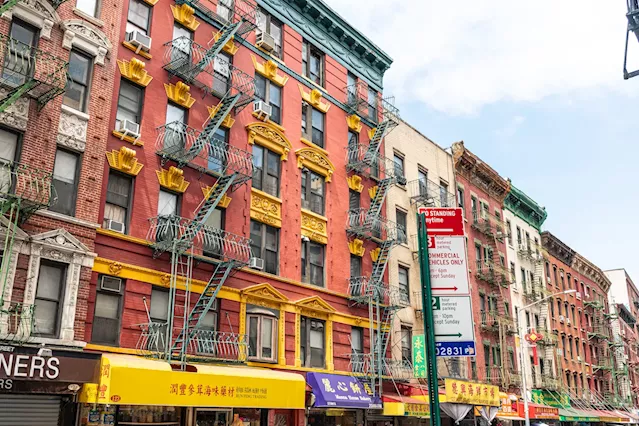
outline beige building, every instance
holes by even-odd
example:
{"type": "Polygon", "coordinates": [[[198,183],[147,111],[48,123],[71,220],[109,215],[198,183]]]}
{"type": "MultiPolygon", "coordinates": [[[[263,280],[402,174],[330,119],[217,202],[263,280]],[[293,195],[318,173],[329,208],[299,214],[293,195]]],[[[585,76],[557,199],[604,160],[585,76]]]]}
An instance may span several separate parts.
{"type": "MultiPolygon", "coordinates": [[[[397,172],[401,171],[407,180],[406,186],[394,185],[388,192],[386,204],[386,216],[391,220],[406,227],[406,242],[392,250],[388,265],[389,283],[390,289],[398,289],[402,297],[409,297],[409,306],[398,311],[393,323],[393,332],[391,342],[393,359],[402,359],[408,365],[412,363],[411,340],[413,334],[423,334],[423,311],[421,298],[420,273],[417,252],[417,232],[416,213],[419,206],[437,207],[442,206],[455,206],[455,179],[452,155],[405,122],[400,122],[399,126],[385,138],[383,157],[393,160],[397,172]]],[[[464,375],[460,370],[462,363],[447,361],[439,361],[439,377],[464,375]]]]}

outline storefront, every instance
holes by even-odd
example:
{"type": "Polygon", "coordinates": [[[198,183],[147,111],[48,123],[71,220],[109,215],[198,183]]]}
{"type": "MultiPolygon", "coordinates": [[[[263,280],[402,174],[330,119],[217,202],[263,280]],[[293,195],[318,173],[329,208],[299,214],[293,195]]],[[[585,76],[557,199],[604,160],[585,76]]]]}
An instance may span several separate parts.
{"type": "Polygon", "coordinates": [[[517,395],[500,392],[500,406],[496,416],[496,422],[497,426],[520,426],[524,424],[525,419],[518,414],[518,399],[517,395]]]}
{"type": "Polygon", "coordinates": [[[83,384],[95,381],[99,370],[100,356],[96,355],[55,349],[20,346],[0,345],[0,426],[9,426],[39,424],[59,424],[63,426],[73,426],[77,405],[73,400],[83,384]]]}
{"type": "Polygon", "coordinates": [[[304,378],[298,374],[257,368],[196,365],[189,365],[186,371],[173,370],[168,363],[131,356],[104,354],[101,361],[98,383],[84,386],[79,398],[81,405],[78,425],[86,426],[161,424],[167,426],[262,426],[270,425],[285,426],[298,424],[304,408],[305,390],[304,378]]]}
{"type": "MultiPolygon", "coordinates": [[[[530,424],[533,426],[546,426],[544,425],[553,426],[559,422],[559,408],[533,403],[529,403],[528,405],[530,424]]],[[[524,408],[524,402],[518,402],[518,415],[523,418],[525,417],[524,408]]]]}
{"type": "Polygon", "coordinates": [[[307,421],[309,426],[363,426],[365,421],[365,410],[382,410],[382,402],[378,396],[374,394],[368,383],[363,382],[354,377],[339,375],[309,372],[307,376],[307,382],[311,389],[311,401],[308,412],[307,421]]]}
{"type": "Polygon", "coordinates": [[[429,403],[427,398],[420,399],[396,394],[383,394],[383,416],[395,417],[397,426],[425,426],[429,425],[430,413],[429,403]]]}

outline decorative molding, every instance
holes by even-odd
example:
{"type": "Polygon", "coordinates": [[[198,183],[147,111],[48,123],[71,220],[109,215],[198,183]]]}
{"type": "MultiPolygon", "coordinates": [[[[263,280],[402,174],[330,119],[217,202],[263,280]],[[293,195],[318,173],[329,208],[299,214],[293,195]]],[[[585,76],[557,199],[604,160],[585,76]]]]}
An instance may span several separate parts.
{"type": "Polygon", "coordinates": [[[375,196],[377,192],[378,188],[377,184],[376,186],[371,187],[368,189],[368,193],[371,199],[373,199],[375,196]]]}
{"type": "Polygon", "coordinates": [[[279,309],[279,304],[288,303],[289,299],[271,285],[268,283],[262,283],[245,288],[240,291],[241,297],[246,298],[252,304],[256,299],[269,301],[277,305],[276,308],[279,309]]]}
{"type": "Polygon", "coordinates": [[[541,239],[543,248],[547,250],[549,254],[550,254],[568,266],[572,266],[574,257],[577,253],[567,245],[554,235],[547,231],[541,232],[541,239]]]}
{"type": "Polygon", "coordinates": [[[251,187],[251,199],[250,218],[277,228],[282,228],[282,201],[278,198],[257,189],[251,187]]]}
{"type": "Polygon", "coordinates": [[[170,166],[168,170],[161,168],[160,170],[156,170],[157,177],[160,185],[165,188],[174,191],[181,193],[184,193],[188,187],[190,183],[185,180],[183,176],[184,172],[183,170],[173,166],[170,166]]]}
{"type": "Polygon", "coordinates": [[[370,128],[367,132],[367,135],[369,139],[370,140],[374,138],[375,133],[377,129],[378,128],[372,127],[374,128],[370,128]]]}
{"type": "MultiPolygon", "coordinates": [[[[232,36],[225,44],[222,49],[222,51],[232,56],[236,54],[239,49],[239,48],[234,42],[234,36],[232,36]]],[[[213,34],[213,38],[214,42],[217,42],[221,35],[221,32],[214,32],[213,34]]]]}
{"type": "Polygon", "coordinates": [[[151,6],[153,6],[160,0],[142,0],[146,3],[151,6]]]}
{"type": "Polygon", "coordinates": [[[200,24],[195,18],[194,14],[195,12],[193,8],[184,2],[183,4],[179,5],[170,5],[173,14],[174,20],[182,25],[192,31],[196,31],[200,24]]]}
{"type": "Polygon", "coordinates": [[[268,79],[275,84],[282,87],[286,84],[289,79],[289,77],[285,75],[278,75],[278,65],[275,61],[271,60],[266,61],[259,65],[256,58],[254,55],[250,55],[256,72],[264,77],[268,79]]]}
{"type": "Polygon", "coordinates": [[[378,247],[375,249],[370,250],[370,255],[373,262],[377,262],[381,249],[382,248],[378,247]]]}
{"type": "Polygon", "coordinates": [[[335,313],[336,309],[323,299],[319,296],[311,296],[298,300],[295,304],[298,309],[302,314],[306,316],[317,317],[327,317],[335,313]]]}
{"type": "Polygon", "coordinates": [[[68,110],[62,109],[61,110],[57,139],[57,144],[79,152],[85,152],[88,122],[85,118],[80,116],[77,114],[68,112],[68,110]]]}
{"type": "MultiPolygon", "coordinates": [[[[227,196],[227,194],[224,194],[217,206],[217,207],[224,208],[226,209],[229,205],[232,200],[232,198],[227,196]]],[[[215,185],[211,186],[207,186],[201,187],[202,193],[203,191],[204,198],[208,198],[211,192],[215,187],[215,185]]]]}
{"type": "Polygon", "coordinates": [[[362,183],[362,177],[357,175],[353,175],[349,177],[348,176],[347,181],[348,187],[352,190],[361,193],[364,188],[364,186],[362,183]]]}
{"type": "Polygon", "coordinates": [[[334,347],[333,342],[333,322],[330,320],[325,323],[326,330],[325,331],[325,347],[327,348],[326,353],[326,369],[330,371],[334,371],[334,364],[333,351],[334,347]]]}
{"type": "Polygon", "coordinates": [[[299,90],[303,100],[315,108],[324,113],[327,113],[331,105],[331,104],[322,101],[323,93],[317,89],[313,89],[307,93],[307,89],[302,85],[298,83],[299,90]]]}
{"type": "Polygon", "coordinates": [[[364,241],[356,238],[348,242],[348,245],[350,253],[356,256],[362,257],[363,256],[365,252],[364,241]]]}
{"type": "Polygon", "coordinates": [[[13,20],[14,16],[40,29],[40,37],[46,39],[50,39],[53,26],[60,23],[60,18],[55,9],[45,0],[21,0],[15,4],[12,8],[4,13],[2,17],[10,21],[13,20]]]}
{"type": "MultiPolygon", "coordinates": [[[[236,120],[231,117],[231,112],[229,112],[225,117],[222,123],[221,122],[221,127],[230,128],[232,127],[236,120]]],[[[213,118],[213,117],[221,106],[220,102],[218,105],[213,106],[209,106],[207,107],[209,114],[209,118],[213,118]]]]}
{"type": "Polygon", "coordinates": [[[329,155],[329,152],[325,149],[320,147],[314,143],[303,137],[301,137],[300,140],[303,144],[309,147],[321,152],[327,156],[329,155]]]}
{"type": "Polygon", "coordinates": [[[503,178],[493,169],[474,154],[465,148],[463,141],[452,143],[452,153],[456,172],[466,178],[472,184],[483,190],[501,204],[503,204],[506,197],[510,190],[510,182],[503,178]]]}
{"type": "Polygon", "coordinates": [[[359,116],[355,114],[352,115],[348,116],[347,115],[346,119],[349,129],[357,133],[360,133],[362,129],[362,125],[361,120],[359,116]]]}
{"type": "Polygon", "coordinates": [[[122,44],[123,46],[137,54],[146,59],[152,59],[152,55],[150,53],[146,52],[139,47],[140,46],[135,46],[129,42],[127,41],[123,41],[122,44]]]}
{"type": "Polygon", "coordinates": [[[133,57],[130,61],[124,60],[117,60],[117,62],[121,75],[127,79],[143,87],[147,87],[153,78],[153,77],[149,75],[145,68],[146,64],[142,61],[141,61],[133,57]]]}
{"type": "Polygon", "coordinates": [[[301,208],[301,234],[316,242],[326,245],[328,243],[327,218],[307,210],[301,208]]]}
{"type": "Polygon", "coordinates": [[[300,313],[296,312],[294,322],[294,367],[301,367],[300,351],[301,353],[300,346],[300,342],[301,338],[300,334],[301,318],[300,313]]]}
{"type": "MultiPolygon", "coordinates": [[[[25,131],[27,127],[29,115],[29,109],[30,101],[28,97],[19,97],[14,103],[9,106],[2,112],[0,112],[0,123],[19,130],[25,131]]],[[[5,88],[0,88],[0,96],[3,100],[8,94],[9,90],[5,88]]]]}
{"type": "Polygon", "coordinates": [[[335,169],[334,165],[324,153],[314,148],[309,147],[307,148],[303,148],[296,150],[297,162],[298,168],[302,169],[305,167],[325,177],[325,182],[330,182],[335,169]]]}
{"type": "Polygon", "coordinates": [[[115,150],[106,153],[108,163],[111,168],[136,177],[142,169],[143,165],[139,163],[136,157],[136,151],[132,149],[122,146],[119,151],[115,150]]]}
{"type": "Polygon", "coordinates": [[[168,98],[175,103],[184,107],[188,109],[194,104],[196,100],[191,96],[190,91],[190,86],[180,81],[175,84],[164,84],[165,90],[168,98]]]}
{"type": "Polygon", "coordinates": [[[60,24],[64,32],[62,46],[70,51],[74,45],[78,47],[95,57],[95,63],[99,65],[104,65],[105,58],[112,49],[112,45],[107,36],[99,29],[83,20],[73,19],[64,21],[60,24]]]}
{"type": "Polygon", "coordinates": [[[271,123],[259,122],[247,124],[246,128],[248,132],[248,142],[250,145],[257,144],[279,154],[282,161],[286,161],[290,150],[292,149],[292,146],[283,132],[271,123]]]}
{"type": "Polygon", "coordinates": [[[522,191],[511,184],[509,193],[507,195],[504,201],[504,207],[531,226],[535,228],[539,231],[547,217],[547,213],[545,208],[541,206],[522,191]]]}
{"type": "Polygon", "coordinates": [[[112,135],[123,141],[130,143],[135,146],[144,146],[144,142],[135,137],[134,137],[130,135],[126,135],[116,130],[112,130],[112,135]]]}

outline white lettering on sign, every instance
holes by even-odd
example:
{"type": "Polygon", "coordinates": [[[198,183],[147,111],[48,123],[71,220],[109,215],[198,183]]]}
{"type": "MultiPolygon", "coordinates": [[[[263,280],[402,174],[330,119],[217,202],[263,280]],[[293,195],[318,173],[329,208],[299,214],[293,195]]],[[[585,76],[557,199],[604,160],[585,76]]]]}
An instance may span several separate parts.
{"type": "Polygon", "coordinates": [[[432,290],[436,295],[458,295],[469,294],[469,283],[467,262],[466,255],[466,245],[464,237],[450,236],[434,236],[429,238],[430,243],[429,254],[430,273],[432,290]]]}
{"type": "Polygon", "coordinates": [[[58,358],[54,357],[45,358],[40,356],[20,355],[15,355],[11,353],[0,353],[0,373],[4,373],[5,377],[22,378],[29,378],[42,379],[46,378],[52,380],[56,379],[60,373],[59,368],[60,362],[58,358]]]}

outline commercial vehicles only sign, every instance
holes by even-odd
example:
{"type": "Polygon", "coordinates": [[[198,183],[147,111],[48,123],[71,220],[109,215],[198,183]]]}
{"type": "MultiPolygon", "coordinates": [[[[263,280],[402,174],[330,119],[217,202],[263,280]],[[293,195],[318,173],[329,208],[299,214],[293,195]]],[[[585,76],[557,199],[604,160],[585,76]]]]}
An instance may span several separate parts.
{"type": "Polygon", "coordinates": [[[470,295],[469,282],[468,265],[467,261],[464,237],[450,236],[429,236],[429,260],[432,291],[434,295],[448,294],[465,295],[470,295]]]}

